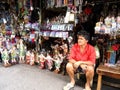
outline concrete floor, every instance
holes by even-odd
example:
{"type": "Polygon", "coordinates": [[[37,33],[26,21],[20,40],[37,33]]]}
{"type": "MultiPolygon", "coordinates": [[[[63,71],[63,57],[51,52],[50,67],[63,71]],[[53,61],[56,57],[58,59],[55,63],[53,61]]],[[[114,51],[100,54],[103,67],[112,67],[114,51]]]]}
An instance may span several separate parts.
{"type": "MultiPolygon", "coordinates": [[[[48,70],[42,70],[37,67],[39,66],[32,66],[24,64],[21,64],[15,65],[7,68],[3,67],[0,63],[0,90],[62,90],[63,86],[65,85],[67,85],[65,84],[69,82],[69,77],[66,75],[64,76],[60,74],[57,74],[48,70]]],[[[103,85],[102,90],[108,90],[106,89],[113,90],[120,90],[120,89],[107,86],[103,85]]],[[[81,82],[79,81],[75,81],[77,82],[76,85],[74,89],[75,90],[83,90],[83,86],[78,84],[77,83],[81,82]]],[[[93,86],[92,90],[96,90],[96,83],[94,83],[93,86]]]]}
{"type": "MultiPolygon", "coordinates": [[[[19,64],[19,65],[12,66],[7,68],[4,68],[4,67],[0,65],[0,90],[62,90],[63,86],[67,84],[66,83],[70,82],[69,81],[69,80],[68,76],[64,76],[60,74],[56,74],[48,70],[42,70],[37,67],[39,66],[31,66],[23,64],[19,64]]],[[[75,86],[75,90],[81,90],[84,89],[79,86],[75,86]]]]}

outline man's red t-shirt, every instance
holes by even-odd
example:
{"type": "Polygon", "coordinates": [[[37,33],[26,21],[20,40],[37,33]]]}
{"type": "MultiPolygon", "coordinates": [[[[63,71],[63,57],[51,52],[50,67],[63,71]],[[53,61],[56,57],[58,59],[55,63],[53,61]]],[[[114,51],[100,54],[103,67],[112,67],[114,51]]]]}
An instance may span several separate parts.
{"type": "Polygon", "coordinates": [[[93,63],[94,64],[95,64],[96,56],[95,50],[94,47],[89,44],[86,45],[85,49],[81,54],[80,50],[80,46],[76,43],[77,44],[73,45],[70,51],[69,60],[73,59],[77,61],[89,61],[93,63]]]}

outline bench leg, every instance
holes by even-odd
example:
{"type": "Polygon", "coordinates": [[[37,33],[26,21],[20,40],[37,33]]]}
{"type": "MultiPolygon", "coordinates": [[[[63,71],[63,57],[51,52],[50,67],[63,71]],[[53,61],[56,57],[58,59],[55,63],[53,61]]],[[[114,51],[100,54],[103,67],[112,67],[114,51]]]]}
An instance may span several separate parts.
{"type": "Polygon", "coordinates": [[[78,73],[76,74],[78,81],[80,78],[80,73],[78,73]]]}
{"type": "Polygon", "coordinates": [[[90,86],[92,87],[93,83],[93,78],[90,82],[90,86]]]}
{"type": "Polygon", "coordinates": [[[101,85],[102,79],[102,75],[98,75],[98,79],[97,86],[97,90],[101,90],[101,85]]]}

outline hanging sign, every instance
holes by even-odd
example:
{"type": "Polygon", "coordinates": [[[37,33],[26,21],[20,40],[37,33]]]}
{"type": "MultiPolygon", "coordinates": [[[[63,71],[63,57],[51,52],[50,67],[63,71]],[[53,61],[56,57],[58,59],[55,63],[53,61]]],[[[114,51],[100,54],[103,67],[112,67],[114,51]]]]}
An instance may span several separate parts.
{"type": "MultiPolygon", "coordinates": [[[[51,30],[52,30],[59,31],[57,30],[62,31],[72,31],[73,29],[73,24],[54,24],[51,26],[51,30]]],[[[72,22],[72,19],[71,20],[72,22]]]]}

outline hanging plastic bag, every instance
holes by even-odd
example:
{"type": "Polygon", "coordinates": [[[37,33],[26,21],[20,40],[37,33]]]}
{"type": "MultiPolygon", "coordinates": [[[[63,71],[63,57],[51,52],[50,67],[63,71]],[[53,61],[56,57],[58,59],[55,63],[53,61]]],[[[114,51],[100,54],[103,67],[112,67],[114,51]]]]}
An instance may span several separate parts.
{"type": "Polygon", "coordinates": [[[97,45],[95,45],[96,57],[96,59],[99,59],[100,57],[100,53],[99,49],[97,45]]]}

